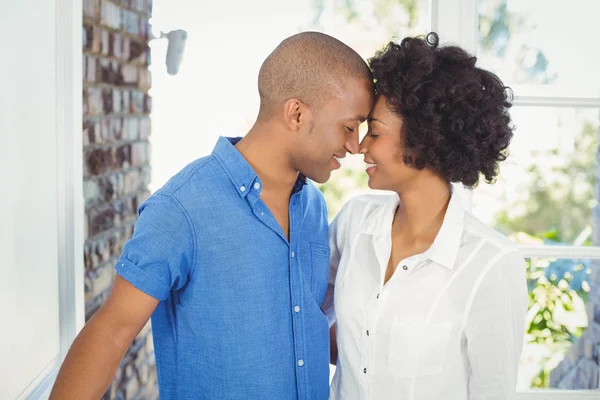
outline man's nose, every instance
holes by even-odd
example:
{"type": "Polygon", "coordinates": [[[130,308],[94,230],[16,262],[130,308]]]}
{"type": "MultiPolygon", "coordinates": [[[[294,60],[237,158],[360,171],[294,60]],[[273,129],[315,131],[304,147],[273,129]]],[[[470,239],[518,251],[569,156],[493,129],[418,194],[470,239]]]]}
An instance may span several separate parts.
{"type": "Polygon", "coordinates": [[[347,151],[352,154],[356,154],[358,152],[359,148],[359,138],[358,131],[356,131],[352,133],[352,134],[346,142],[344,146],[347,151]]]}
{"type": "Polygon", "coordinates": [[[368,135],[365,135],[365,136],[359,145],[359,151],[358,149],[359,154],[366,154],[368,151],[368,135]]]}

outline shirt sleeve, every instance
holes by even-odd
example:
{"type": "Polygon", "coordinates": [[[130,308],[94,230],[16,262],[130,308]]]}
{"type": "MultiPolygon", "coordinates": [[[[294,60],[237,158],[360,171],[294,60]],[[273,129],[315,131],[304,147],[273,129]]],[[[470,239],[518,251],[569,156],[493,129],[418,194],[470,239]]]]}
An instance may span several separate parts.
{"type": "Polygon", "coordinates": [[[116,265],[116,272],[121,276],[140,290],[161,301],[167,299],[171,290],[177,290],[181,288],[188,282],[191,270],[194,263],[195,247],[196,242],[188,215],[182,205],[170,195],[160,194],[154,194],[141,205],[139,211],[139,217],[135,225],[133,237],[125,245],[123,251],[116,265]]]}
{"type": "Polygon", "coordinates": [[[346,204],[334,219],[329,228],[329,237],[330,257],[329,270],[328,287],[323,304],[322,309],[328,319],[328,322],[330,327],[335,323],[336,319],[334,305],[335,283],[341,256],[341,252],[344,245],[344,240],[347,236],[347,218],[349,203],[346,204]]]}
{"type": "Polygon", "coordinates": [[[515,400],[519,358],[522,352],[525,329],[525,321],[528,305],[528,295],[526,279],[526,264],[521,254],[516,250],[500,257],[498,261],[491,264],[488,271],[483,271],[484,275],[480,285],[476,287],[466,319],[465,332],[470,369],[469,384],[469,400],[515,400]]]}

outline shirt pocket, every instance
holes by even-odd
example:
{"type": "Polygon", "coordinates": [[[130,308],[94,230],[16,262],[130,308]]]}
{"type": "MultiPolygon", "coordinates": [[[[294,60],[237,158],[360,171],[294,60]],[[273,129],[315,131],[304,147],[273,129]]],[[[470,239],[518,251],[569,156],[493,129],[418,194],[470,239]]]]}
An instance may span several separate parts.
{"type": "Polygon", "coordinates": [[[311,264],[311,291],[317,304],[321,305],[324,299],[328,285],[329,270],[330,252],[330,246],[314,242],[310,242],[311,264]]]}
{"type": "Polygon", "coordinates": [[[435,324],[412,324],[406,323],[395,317],[392,325],[390,338],[388,370],[392,374],[408,378],[439,374],[443,371],[446,361],[448,349],[452,331],[453,322],[447,322],[435,324]]]}

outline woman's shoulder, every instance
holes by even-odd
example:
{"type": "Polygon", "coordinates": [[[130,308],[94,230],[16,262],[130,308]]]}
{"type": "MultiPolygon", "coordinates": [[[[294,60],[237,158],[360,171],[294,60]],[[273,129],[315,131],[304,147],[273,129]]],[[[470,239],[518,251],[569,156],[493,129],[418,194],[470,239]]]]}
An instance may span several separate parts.
{"type": "Polygon", "coordinates": [[[398,196],[394,193],[382,192],[380,193],[370,193],[358,195],[347,201],[342,208],[339,214],[345,216],[352,214],[352,218],[356,218],[358,214],[362,214],[366,212],[367,214],[392,204],[397,204],[398,200],[398,196]]]}
{"type": "Polygon", "coordinates": [[[498,231],[469,212],[465,212],[464,219],[464,227],[467,234],[478,239],[484,239],[487,244],[491,246],[495,253],[501,253],[506,254],[508,253],[519,252],[518,246],[508,237],[504,234],[498,231]]]}
{"type": "Polygon", "coordinates": [[[375,218],[390,207],[394,207],[398,202],[398,196],[394,193],[382,192],[380,193],[374,193],[362,194],[352,198],[346,202],[335,218],[335,222],[349,228],[350,224],[355,227],[359,227],[369,220],[375,218]]]}

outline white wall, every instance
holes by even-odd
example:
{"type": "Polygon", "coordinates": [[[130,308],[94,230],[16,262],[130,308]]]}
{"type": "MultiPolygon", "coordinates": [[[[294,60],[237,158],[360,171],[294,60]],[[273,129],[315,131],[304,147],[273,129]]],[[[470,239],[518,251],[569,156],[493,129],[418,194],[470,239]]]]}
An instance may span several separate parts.
{"type": "Polygon", "coordinates": [[[81,196],[81,84],[81,6],[65,0],[35,0],[23,2],[1,0],[0,5],[0,141],[0,312],[0,399],[38,398],[44,395],[59,364],[82,319],[83,288],[82,251],[83,214],[81,196]]]}

